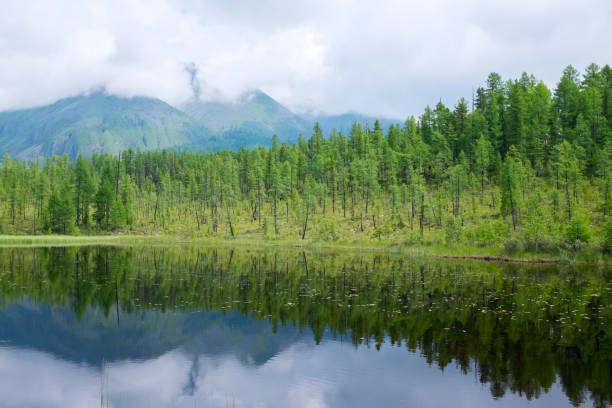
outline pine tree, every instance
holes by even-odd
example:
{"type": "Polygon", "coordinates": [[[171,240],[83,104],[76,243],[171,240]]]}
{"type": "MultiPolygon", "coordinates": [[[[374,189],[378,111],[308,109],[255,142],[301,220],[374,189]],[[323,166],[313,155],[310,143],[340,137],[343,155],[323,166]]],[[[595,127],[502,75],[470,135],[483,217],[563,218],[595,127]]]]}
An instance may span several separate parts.
{"type": "Polygon", "coordinates": [[[75,209],[74,208],[72,193],[69,183],[64,183],[52,192],[47,205],[48,221],[48,227],[52,232],[66,234],[72,231],[72,220],[74,216],[75,209]]]}
{"type": "Polygon", "coordinates": [[[94,189],[90,174],[88,161],[83,156],[79,155],[76,160],[73,179],[76,214],[76,218],[75,222],[78,227],[81,223],[86,224],[88,223],[88,215],[90,202],[94,189]]]}

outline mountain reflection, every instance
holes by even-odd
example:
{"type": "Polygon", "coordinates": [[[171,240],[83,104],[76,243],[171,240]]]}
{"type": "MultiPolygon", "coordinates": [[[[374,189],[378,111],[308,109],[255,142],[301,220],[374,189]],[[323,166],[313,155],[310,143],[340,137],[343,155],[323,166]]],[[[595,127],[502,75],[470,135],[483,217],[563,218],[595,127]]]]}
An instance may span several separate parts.
{"type": "MultiPolygon", "coordinates": [[[[392,255],[289,251],[261,251],[197,248],[127,248],[87,247],[77,248],[0,249],[0,358],[10,359],[5,347],[24,353],[45,353],[88,372],[99,372],[103,358],[114,373],[129,360],[142,366],[161,361],[186,366],[176,387],[185,396],[200,395],[203,377],[211,378],[210,365],[217,368],[235,364],[228,374],[277,366],[299,350],[314,360],[328,353],[332,362],[335,348],[350,345],[374,368],[386,367],[376,363],[388,356],[416,367],[424,361],[448,372],[470,373],[489,388],[489,395],[503,400],[549,398],[557,381],[570,402],[577,405],[590,399],[598,407],[612,403],[612,274],[606,269],[587,267],[535,266],[408,259],[392,255]]],[[[392,381],[395,366],[391,363],[376,381],[392,381]]],[[[306,385],[293,391],[309,396],[306,385]]],[[[326,389],[322,382],[314,388],[326,389]]]]}

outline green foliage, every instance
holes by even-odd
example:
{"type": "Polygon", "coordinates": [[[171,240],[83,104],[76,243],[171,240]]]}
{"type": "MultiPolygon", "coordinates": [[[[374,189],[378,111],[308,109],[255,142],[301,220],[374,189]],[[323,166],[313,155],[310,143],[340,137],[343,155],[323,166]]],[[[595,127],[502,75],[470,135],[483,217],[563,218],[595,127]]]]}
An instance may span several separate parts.
{"type": "Polygon", "coordinates": [[[376,227],[372,234],[372,237],[380,240],[383,237],[387,236],[393,232],[393,229],[389,223],[384,224],[376,227]]]}
{"type": "Polygon", "coordinates": [[[47,211],[48,219],[47,228],[53,232],[65,234],[73,232],[74,226],[73,218],[74,216],[74,209],[70,192],[65,186],[61,189],[57,190],[52,193],[47,205],[47,211]]]}
{"type": "Polygon", "coordinates": [[[568,221],[565,231],[565,238],[568,244],[575,246],[588,243],[591,238],[591,233],[587,223],[584,217],[574,217],[572,220],[568,221]]]}
{"type": "Polygon", "coordinates": [[[8,224],[7,226],[7,221],[4,216],[0,216],[0,234],[6,234],[9,229],[8,224]]]}
{"type": "Polygon", "coordinates": [[[523,166],[517,151],[512,145],[504,161],[502,169],[500,182],[502,194],[501,209],[501,213],[507,216],[511,216],[513,228],[515,231],[519,222],[518,217],[521,207],[522,188],[523,186],[522,180],[523,166]]]}
{"type": "Polygon", "coordinates": [[[527,202],[522,234],[524,242],[526,248],[531,250],[538,251],[550,246],[552,240],[549,234],[550,233],[549,229],[552,224],[552,220],[549,214],[545,213],[544,209],[541,205],[543,198],[539,195],[534,195],[534,197],[527,202]]]}
{"type": "Polygon", "coordinates": [[[523,241],[519,236],[515,235],[513,235],[504,241],[504,249],[506,253],[511,254],[515,254],[524,250],[524,245],[523,241]]]}
{"type": "Polygon", "coordinates": [[[487,79],[486,87],[478,89],[474,110],[461,98],[451,110],[441,102],[425,109],[422,115],[385,128],[378,120],[371,125],[354,124],[347,135],[337,130],[325,136],[322,124],[316,123],[309,138],[301,137],[293,145],[273,135],[271,146],[202,153],[171,151],[142,152],[129,149],[116,156],[96,154],[71,161],[66,155],[33,162],[14,160],[5,154],[0,167],[0,212],[8,234],[70,233],[78,228],[85,233],[164,233],[225,238],[247,236],[269,239],[360,242],[383,241],[387,243],[469,245],[551,252],[567,249],[591,251],[608,248],[605,239],[589,240],[590,231],[603,231],[612,211],[612,119],[609,98],[612,87],[612,69],[589,66],[583,80],[572,67],[567,67],[554,93],[527,73],[516,80],[506,81],[493,72],[487,79]]]}
{"type": "Polygon", "coordinates": [[[107,230],[111,228],[111,208],[114,200],[114,196],[112,184],[108,177],[105,177],[99,186],[95,198],[95,211],[94,218],[99,228],[107,230]]]}
{"type": "Polygon", "coordinates": [[[461,221],[454,217],[450,217],[446,220],[445,231],[445,241],[447,245],[452,246],[458,244],[462,231],[461,221]]]}
{"type": "Polygon", "coordinates": [[[336,221],[332,219],[333,220],[324,220],[321,224],[318,234],[319,238],[323,241],[336,241],[340,238],[338,230],[338,226],[336,221]]]}
{"type": "Polygon", "coordinates": [[[110,229],[115,230],[122,227],[122,226],[126,225],[127,220],[125,208],[119,198],[114,198],[111,203],[110,210],[110,217],[109,221],[110,229]]]}
{"type": "Polygon", "coordinates": [[[494,220],[478,224],[474,233],[474,241],[479,246],[494,246],[505,240],[510,234],[510,227],[502,220],[494,220]]]}
{"type": "Polygon", "coordinates": [[[612,218],[608,218],[603,228],[602,247],[603,251],[608,254],[612,253],[612,218]]]}

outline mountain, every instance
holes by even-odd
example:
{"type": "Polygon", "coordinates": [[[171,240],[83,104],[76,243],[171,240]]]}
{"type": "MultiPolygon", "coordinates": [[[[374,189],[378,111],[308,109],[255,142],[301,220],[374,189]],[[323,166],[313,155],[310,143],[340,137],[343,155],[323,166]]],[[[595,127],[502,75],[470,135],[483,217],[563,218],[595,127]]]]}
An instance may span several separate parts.
{"type": "Polygon", "coordinates": [[[233,355],[244,361],[260,365],[295,343],[312,342],[313,335],[289,324],[274,329],[268,320],[257,320],[234,311],[227,312],[209,311],[142,310],[129,312],[120,310],[118,322],[114,313],[106,313],[100,308],[87,308],[79,318],[70,307],[55,307],[25,299],[20,303],[9,303],[0,310],[0,338],[3,346],[41,351],[52,354],[55,358],[98,366],[103,359],[110,362],[132,359],[147,360],[156,358],[172,350],[180,348],[185,355],[195,359],[202,355],[233,355]],[[42,330],[46,335],[40,336],[42,330]],[[23,324],[24,320],[31,324],[23,324]]]}
{"type": "Polygon", "coordinates": [[[0,145],[2,153],[7,152],[13,157],[28,158],[66,153],[72,157],[82,154],[87,155],[104,152],[115,153],[128,148],[137,148],[153,150],[168,148],[184,144],[203,137],[208,131],[183,112],[157,99],[140,97],[124,98],[99,92],[83,95],[60,100],[53,104],[37,108],[16,111],[0,112],[0,145]]]}
{"type": "MultiPolygon", "coordinates": [[[[307,137],[312,133],[314,122],[318,121],[327,136],[334,128],[348,135],[353,122],[374,124],[375,118],[353,113],[332,116],[295,114],[262,91],[256,90],[244,93],[235,101],[206,101],[192,100],[178,109],[158,99],[143,97],[126,98],[99,92],[62,99],[50,105],[31,109],[0,112],[0,155],[8,153],[13,157],[31,159],[35,157],[66,154],[73,158],[80,154],[88,156],[94,153],[117,153],[128,148],[145,150],[180,149],[199,151],[228,149],[233,150],[243,146],[248,148],[271,143],[272,135],[276,134],[281,142],[295,142],[300,134],[307,137]]],[[[380,124],[385,128],[398,120],[383,119],[380,124]]]]}
{"type": "Polygon", "coordinates": [[[401,123],[402,121],[398,119],[378,118],[357,113],[346,113],[338,115],[328,115],[306,116],[303,118],[310,123],[318,122],[323,130],[326,134],[332,131],[333,129],[346,135],[349,135],[352,126],[355,122],[363,125],[368,124],[372,128],[376,120],[379,120],[382,129],[386,131],[391,124],[401,123]]]}
{"type": "MultiPolygon", "coordinates": [[[[308,137],[312,132],[314,123],[318,121],[326,136],[334,129],[348,135],[354,122],[372,125],[378,119],[356,113],[347,113],[339,115],[317,115],[311,114],[299,115],[294,113],[260,90],[254,90],[242,94],[236,101],[230,102],[215,101],[207,102],[192,100],[182,107],[183,111],[208,128],[214,131],[215,135],[208,140],[210,147],[214,150],[218,148],[236,149],[242,146],[250,148],[260,145],[269,145],[273,134],[277,135],[280,141],[292,143],[301,135],[308,137]]],[[[381,125],[385,130],[390,124],[399,122],[393,119],[379,119],[381,125]]]]}
{"type": "Polygon", "coordinates": [[[193,118],[216,132],[218,140],[228,148],[234,149],[242,146],[250,148],[259,145],[266,145],[270,143],[272,135],[276,134],[280,141],[294,142],[300,134],[307,134],[310,130],[305,119],[295,114],[263,92],[257,90],[244,93],[235,101],[229,102],[216,101],[206,102],[193,100],[182,107],[184,111],[193,118]]]}

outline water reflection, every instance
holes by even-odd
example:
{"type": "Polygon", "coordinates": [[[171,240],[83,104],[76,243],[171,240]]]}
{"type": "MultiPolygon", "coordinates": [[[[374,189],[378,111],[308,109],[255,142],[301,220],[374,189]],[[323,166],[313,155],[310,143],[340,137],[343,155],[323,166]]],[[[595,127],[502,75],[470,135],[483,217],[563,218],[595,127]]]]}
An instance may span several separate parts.
{"type": "MultiPolygon", "coordinates": [[[[367,406],[460,406],[483,407],[492,405],[488,389],[479,386],[474,376],[465,376],[454,366],[448,367],[442,376],[437,368],[424,366],[421,357],[399,348],[386,345],[379,351],[371,348],[356,352],[349,344],[323,340],[320,346],[299,341],[261,365],[249,364],[231,355],[214,358],[205,354],[197,359],[199,370],[197,377],[192,376],[194,363],[180,350],[169,351],[161,356],[144,361],[121,360],[109,365],[107,369],[109,397],[112,406],[189,407],[266,406],[308,407],[367,406]]],[[[0,348],[0,391],[3,396],[3,407],[30,407],[99,406],[100,374],[95,368],[59,360],[47,354],[28,350],[7,350],[0,348]]],[[[554,387],[530,405],[556,407],[567,405],[567,400],[559,387],[554,387]]],[[[511,394],[496,402],[495,406],[510,407],[523,405],[527,402],[516,394],[511,394]]]]}
{"type": "Polygon", "coordinates": [[[492,397],[499,398],[495,405],[535,404],[553,407],[587,402],[604,407],[612,400],[611,284],[608,270],[408,260],[392,256],[294,252],[262,252],[184,248],[158,249],[59,248],[0,250],[0,291],[3,309],[0,313],[0,371],[5,406],[91,405],[100,403],[101,386],[107,377],[108,398],[117,406],[216,406],[280,406],[395,406],[399,405],[432,406],[490,406],[492,397]]]}

